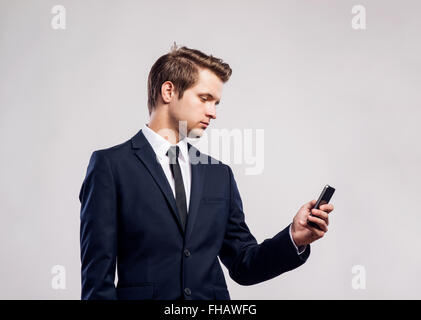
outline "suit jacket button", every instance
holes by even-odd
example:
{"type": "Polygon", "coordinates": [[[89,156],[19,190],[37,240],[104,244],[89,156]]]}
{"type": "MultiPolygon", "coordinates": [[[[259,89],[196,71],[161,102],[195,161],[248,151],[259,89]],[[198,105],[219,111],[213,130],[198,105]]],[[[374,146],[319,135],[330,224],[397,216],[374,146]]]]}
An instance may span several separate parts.
{"type": "Polygon", "coordinates": [[[191,255],[189,250],[187,249],[185,249],[184,252],[185,256],[188,257],[191,255]]]}
{"type": "Polygon", "coordinates": [[[185,288],[184,291],[186,295],[191,295],[191,290],[189,288],[185,288]]]}

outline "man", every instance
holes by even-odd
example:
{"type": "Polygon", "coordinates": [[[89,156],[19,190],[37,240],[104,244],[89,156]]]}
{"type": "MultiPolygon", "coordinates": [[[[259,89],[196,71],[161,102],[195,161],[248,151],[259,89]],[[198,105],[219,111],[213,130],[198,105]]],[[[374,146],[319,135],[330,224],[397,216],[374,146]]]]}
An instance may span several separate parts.
{"type": "Polygon", "coordinates": [[[310,254],[310,243],[322,237],[327,232],[328,214],[334,209],[330,203],[314,211],[315,200],[305,203],[295,216],[292,223],[273,237],[258,244],[245,222],[241,198],[230,167],[202,153],[186,141],[185,137],[199,137],[216,117],[215,107],[221,99],[222,87],[232,74],[231,68],[220,59],[186,47],[178,48],[174,46],[171,52],[159,58],[151,68],[148,81],[148,106],[151,119],[133,138],[117,146],[93,152],[79,196],[81,203],[81,227],[80,231],[81,251],[82,299],[230,299],[218,257],[227,268],[232,279],[241,285],[250,285],[265,281],[302,265],[310,254]],[[320,230],[306,224],[307,219],[317,224],[320,230]],[[114,285],[117,265],[118,285],[114,285]]]}

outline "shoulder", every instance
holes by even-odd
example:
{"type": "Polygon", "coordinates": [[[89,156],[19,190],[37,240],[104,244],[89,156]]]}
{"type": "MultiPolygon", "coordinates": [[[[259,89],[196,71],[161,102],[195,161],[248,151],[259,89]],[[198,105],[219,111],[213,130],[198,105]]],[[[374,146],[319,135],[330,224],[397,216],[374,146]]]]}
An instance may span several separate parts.
{"type": "Polygon", "coordinates": [[[120,143],[120,144],[105,148],[94,150],[93,153],[103,156],[107,157],[112,158],[119,155],[119,154],[127,152],[130,148],[130,140],[120,143]]]}
{"type": "Polygon", "coordinates": [[[130,140],[132,139],[129,139],[125,141],[116,145],[104,148],[98,149],[94,149],[94,151],[92,151],[91,159],[98,161],[104,161],[112,165],[113,163],[117,163],[127,156],[131,149],[131,145],[130,140]]]}

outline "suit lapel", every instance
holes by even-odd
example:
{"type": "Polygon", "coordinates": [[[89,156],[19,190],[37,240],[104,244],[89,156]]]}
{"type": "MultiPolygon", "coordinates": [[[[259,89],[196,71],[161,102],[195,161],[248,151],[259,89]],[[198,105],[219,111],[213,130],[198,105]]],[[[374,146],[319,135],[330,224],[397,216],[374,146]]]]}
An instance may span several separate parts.
{"type": "Polygon", "coordinates": [[[139,158],[148,170],[163,193],[171,209],[172,215],[176,219],[180,232],[185,235],[185,240],[187,241],[191,235],[198,213],[198,208],[202,197],[203,187],[205,180],[205,170],[208,159],[206,155],[200,153],[200,151],[188,143],[188,148],[191,170],[191,178],[190,199],[187,222],[185,231],[183,229],[173,193],[161,165],[157,159],[154,150],[140,130],[131,140],[135,155],[139,158]]]}
{"type": "Polygon", "coordinates": [[[184,232],[178,212],[175,199],[171,188],[166,177],[161,165],[156,157],[154,150],[140,130],[132,139],[132,147],[134,150],[135,155],[139,158],[148,170],[159,187],[163,193],[171,209],[172,214],[176,220],[181,233],[185,233],[184,232]]]}
{"type": "Polygon", "coordinates": [[[189,158],[190,158],[191,174],[192,181],[191,182],[190,200],[188,216],[186,228],[186,241],[188,241],[191,235],[198,212],[198,208],[202,197],[203,187],[205,180],[205,172],[207,157],[201,154],[199,150],[194,147],[188,142],[189,158]],[[191,158],[198,159],[200,161],[195,161],[191,158]]]}

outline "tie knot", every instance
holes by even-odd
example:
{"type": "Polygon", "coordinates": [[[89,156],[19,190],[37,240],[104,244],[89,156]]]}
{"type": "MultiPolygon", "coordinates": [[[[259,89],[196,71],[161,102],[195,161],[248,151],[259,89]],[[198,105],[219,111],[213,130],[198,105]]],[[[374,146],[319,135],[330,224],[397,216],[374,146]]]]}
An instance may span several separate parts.
{"type": "Polygon", "coordinates": [[[171,146],[168,150],[166,154],[170,159],[170,160],[173,164],[177,158],[178,159],[180,153],[180,149],[179,146],[171,146]]]}

